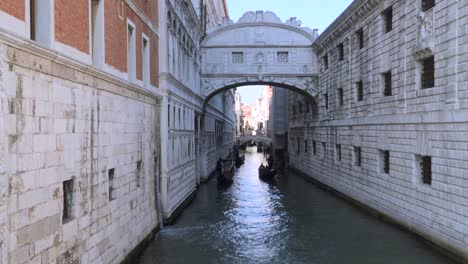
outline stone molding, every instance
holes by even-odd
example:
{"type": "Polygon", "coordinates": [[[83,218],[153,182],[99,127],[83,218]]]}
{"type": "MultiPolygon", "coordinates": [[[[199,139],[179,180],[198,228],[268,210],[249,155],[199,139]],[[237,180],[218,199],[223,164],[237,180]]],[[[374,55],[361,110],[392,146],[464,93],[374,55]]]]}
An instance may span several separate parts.
{"type": "Polygon", "coordinates": [[[349,30],[353,28],[364,17],[371,13],[373,9],[383,2],[385,0],[357,0],[352,3],[325,31],[319,36],[313,45],[314,50],[319,54],[328,49],[332,47],[333,43],[342,36],[349,30]]]}
{"type": "Polygon", "coordinates": [[[44,48],[32,41],[12,36],[12,34],[4,32],[0,29],[0,43],[7,45],[3,59],[7,63],[42,73],[103,90],[148,103],[152,104],[159,105],[161,97],[157,92],[153,92],[101,71],[90,65],[84,64],[54,51],[44,48]],[[113,85],[108,85],[99,81],[104,81],[113,85]]]}

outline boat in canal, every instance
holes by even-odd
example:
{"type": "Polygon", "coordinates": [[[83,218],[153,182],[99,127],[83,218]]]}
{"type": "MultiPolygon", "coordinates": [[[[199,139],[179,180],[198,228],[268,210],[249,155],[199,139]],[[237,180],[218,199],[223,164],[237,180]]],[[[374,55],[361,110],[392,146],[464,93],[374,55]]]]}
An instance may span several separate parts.
{"type": "Polygon", "coordinates": [[[234,164],[233,160],[229,160],[231,159],[227,160],[220,160],[221,165],[221,169],[220,173],[219,178],[221,181],[222,182],[232,182],[234,177],[234,164]]]}
{"type": "Polygon", "coordinates": [[[241,155],[236,157],[235,161],[236,165],[237,169],[238,168],[244,164],[245,162],[245,154],[243,154],[241,155]]]}
{"type": "Polygon", "coordinates": [[[259,176],[260,179],[264,181],[270,181],[274,179],[277,174],[276,170],[271,167],[272,166],[265,166],[262,164],[261,164],[258,170],[259,176]]]}

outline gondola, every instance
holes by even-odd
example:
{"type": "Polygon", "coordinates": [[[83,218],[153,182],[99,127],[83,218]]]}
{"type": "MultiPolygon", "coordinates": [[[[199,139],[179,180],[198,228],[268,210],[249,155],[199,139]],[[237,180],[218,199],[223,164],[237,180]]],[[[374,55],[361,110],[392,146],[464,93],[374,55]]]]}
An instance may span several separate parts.
{"type": "Polygon", "coordinates": [[[232,182],[234,177],[234,162],[231,160],[221,160],[221,171],[219,177],[219,178],[221,181],[222,182],[232,182]]]}
{"type": "Polygon", "coordinates": [[[244,154],[240,156],[237,156],[235,160],[236,166],[238,168],[242,165],[244,164],[245,160],[245,156],[244,154]]]}
{"type": "Polygon", "coordinates": [[[265,166],[262,164],[261,164],[258,170],[259,174],[259,178],[264,181],[270,181],[274,179],[277,173],[276,174],[276,170],[275,170],[269,166],[265,166]]]}

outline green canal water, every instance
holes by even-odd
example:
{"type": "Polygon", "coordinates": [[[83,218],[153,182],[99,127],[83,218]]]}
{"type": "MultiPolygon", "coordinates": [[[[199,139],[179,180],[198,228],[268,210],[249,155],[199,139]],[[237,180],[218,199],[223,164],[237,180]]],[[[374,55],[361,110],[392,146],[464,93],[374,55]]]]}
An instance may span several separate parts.
{"type": "Polygon", "coordinates": [[[183,213],[173,226],[166,227],[157,236],[136,262],[141,264],[184,263],[240,263],[244,264],[279,263],[334,263],[373,263],[411,264],[415,263],[432,264],[439,263],[444,264],[451,263],[449,259],[440,254],[412,235],[367,214],[329,193],[319,188],[292,172],[287,172],[275,183],[265,183],[259,180],[257,170],[264,156],[255,152],[255,148],[247,150],[245,164],[237,170],[234,183],[229,186],[219,186],[215,177],[207,184],[202,185],[194,201],[183,213]]]}

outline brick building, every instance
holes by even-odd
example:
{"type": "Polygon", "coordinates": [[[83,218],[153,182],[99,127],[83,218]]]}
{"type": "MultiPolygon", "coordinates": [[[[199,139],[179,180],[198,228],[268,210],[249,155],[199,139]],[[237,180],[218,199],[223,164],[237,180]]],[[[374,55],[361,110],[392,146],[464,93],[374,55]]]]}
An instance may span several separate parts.
{"type": "Polygon", "coordinates": [[[158,39],[158,1],[124,0],[30,0],[0,0],[0,247],[0,263],[119,263],[158,226],[155,183],[159,169],[159,119],[160,115],[158,39]]]}
{"type": "Polygon", "coordinates": [[[319,111],[317,116],[308,110],[313,106],[295,93],[290,95],[289,153],[291,166],[338,191],[390,218],[460,257],[468,258],[468,213],[467,209],[468,199],[468,111],[468,76],[466,72],[468,43],[467,38],[468,1],[394,0],[356,0],[317,40],[313,46],[320,61],[319,111]]]}

